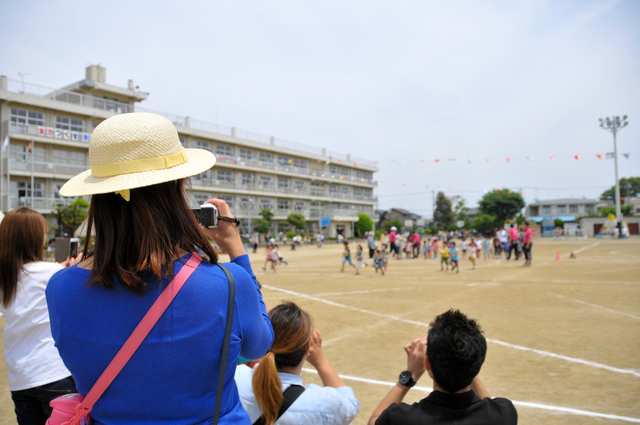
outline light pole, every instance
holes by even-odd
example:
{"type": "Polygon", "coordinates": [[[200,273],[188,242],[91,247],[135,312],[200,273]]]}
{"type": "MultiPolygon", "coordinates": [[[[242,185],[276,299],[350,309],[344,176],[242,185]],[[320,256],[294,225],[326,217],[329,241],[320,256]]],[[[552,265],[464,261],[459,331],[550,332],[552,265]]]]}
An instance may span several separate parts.
{"type": "Polygon", "coordinates": [[[622,218],[620,199],[620,192],[618,172],[618,160],[616,136],[618,131],[628,125],[627,119],[627,115],[624,115],[621,120],[619,116],[606,117],[604,120],[600,117],[600,127],[608,131],[612,132],[613,136],[614,144],[615,177],[615,194],[616,220],[620,229],[622,218]]]}

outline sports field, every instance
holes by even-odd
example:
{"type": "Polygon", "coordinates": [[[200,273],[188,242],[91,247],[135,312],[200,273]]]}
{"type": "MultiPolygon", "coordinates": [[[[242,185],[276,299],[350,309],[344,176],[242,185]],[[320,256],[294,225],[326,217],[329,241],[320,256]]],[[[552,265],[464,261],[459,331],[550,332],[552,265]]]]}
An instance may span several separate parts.
{"type": "MultiPolygon", "coordinates": [[[[523,261],[479,260],[477,268],[472,271],[470,262],[462,260],[460,274],[442,272],[436,260],[390,260],[388,274],[384,278],[367,267],[356,277],[353,268],[340,272],[341,247],[330,242],[322,248],[307,245],[296,251],[282,248],[282,253],[290,265],[280,265],[277,273],[261,271],[265,250],[250,255],[268,307],[285,300],[293,300],[312,314],[324,338],[325,354],[336,370],[354,390],[362,408],[354,423],[363,424],[406,366],[403,344],[426,333],[428,323],[438,314],[450,308],[457,308],[480,322],[488,340],[488,355],[480,376],[492,395],[506,397],[514,401],[522,424],[619,424],[640,421],[640,238],[619,241],[592,239],[534,241],[533,267],[522,267],[523,261]],[[557,252],[561,252],[562,260],[556,261],[557,252]],[[568,258],[573,250],[578,258],[568,258]]],[[[15,424],[13,405],[8,389],[6,370],[2,361],[0,367],[0,424],[15,424]]],[[[406,398],[407,403],[427,396],[431,383],[426,373],[406,398]]],[[[315,373],[303,372],[304,383],[321,383],[315,373]]]]}

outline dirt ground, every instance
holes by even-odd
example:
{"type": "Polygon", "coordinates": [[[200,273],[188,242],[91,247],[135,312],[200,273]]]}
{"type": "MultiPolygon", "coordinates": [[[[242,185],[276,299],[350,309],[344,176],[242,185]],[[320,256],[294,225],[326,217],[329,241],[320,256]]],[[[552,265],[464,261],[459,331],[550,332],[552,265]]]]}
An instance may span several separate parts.
{"type": "MultiPolygon", "coordinates": [[[[316,324],[323,334],[325,354],[336,370],[354,390],[361,404],[360,413],[353,423],[364,425],[375,407],[396,381],[399,373],[406,368],[406,356],[401,346],[427,332],[427,325],[434,317],[450,308],[458,309],[479,321],[488,340],[488,354],[480,376],[493,396],[507,397],[515,402],[521,424],[618,424],[640,421],[640,264],[640,237],[627,240],[588,239],[535,241],[533,248],[533,267],[523,267],[523,261],[480,260],[475,271],[467,260],[461,260],[461,273],[441,272],[439,263],[433,260],[414,259],[390,260],[388,276],[377,275],[369,265],[356,277],[353,267],[340,272],[341,248],[332,242],[321,248],[306,246],[294,251],[283,248],[282,252],[289,265],[280,265],[276,273],[261,270],[265,250],[250,255],[268,307],[285,300],[295,301],[314,316],[316,324]],[[569,259],[570,252],[575,252],[577,258],[569,259]],[[555,260],[559,251],[562,261],[555,260]]],[[[0,367],[0,424],[16,424],[3,360],[0,367]]],[[[414,402],[426,396],[432,384],[426,373],[408,395],[404,402],[414,402]]],[[[322,383],[307,363],[303,377],[305,383],[322,383]]]]}

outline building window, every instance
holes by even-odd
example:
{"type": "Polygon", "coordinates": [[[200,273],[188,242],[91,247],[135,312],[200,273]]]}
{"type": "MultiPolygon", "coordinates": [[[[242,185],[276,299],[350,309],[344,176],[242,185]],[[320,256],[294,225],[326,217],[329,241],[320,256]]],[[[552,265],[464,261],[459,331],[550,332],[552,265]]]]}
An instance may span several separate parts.
{"type": "Polygon", "coordinates": [[[184,148],[188,148],[187,141],[186,137],[184,137],[180,136],[179,139],[181,144],[184,148]]]}
{"type": "Polygon", "coordinates": [[[251,160],[255,159],[254,155],[254,151],[250,149],[243,148],[239,148],[239,156],[243,159],[251,160]]]}
{"type": "Polygon", "coordinates": [[[260,175],[259,178],[259,183],[262,188],[271,188],[273,184],[273,178],[272,176],[264,175],[260,175]]]}
{"type": "MultiPolygon", "coordinates": [[[[31,182],[19,181],[15,181],[11,180],[11,196],[20,198],[32,196],[31,186],[31,182]]],[[[37,198],[44,198],[44,184],[40,182],[34,182],[34,187],[33,196],[37,198]]]]}
{"type": "Polygon", "coordinates": [[[230,208],[233,208],[234,204],[234,196],[230,195],[224,195],[220,194],[216,196],[219,199],[223,200],[227,203],[230,208]]]}
{"type": "Polygon", "coordinates": [[[10,120],[12,124],[19,125],[32,125],[45,126],[45,121],[46,116],[44,113],[17,108],[10,108],[10,120]]]}
{"type": "Polygon", "coordinates": [[[315,202],[310,202],[310,208],[315,209],[320,209],[323,205],[323,203],[321,202],[317,202],[317,201],[315,202]]]}
{"type": "Polygon", "coordinates": [[[339,174],[339,167],[336,165],[329,165],[329,173],[332,174],[339,174]]]}
{"type": "Polygon", "coordinates": [[[197,180],[207,180],[211,179],[212,175],[212,171],[213,170],[209,169],[204,172],[199,174],[192,177],[192,179],[197,180]]]}
{"type": "MultiPolygon", "coordinates": [[[[10,144],[9,157],[12,160],[20,162],[31,162],[31,154],[29,151],[28,145],[24,145],[10,144]]],[[[34,162],[46,162],[46,149],[42,147],[33,147],[33,153],[34,157],[33,158],[34,162]]]]}
{"type": "Polygon", "coordinates": [[[278,162],[283,165],[290,165],[289,161],[293,162],[290,157],[281,155],[279,155],[278,158],[278,162]]]}
{"type": "Polygon", "coordinates": [[[234,157],[234,147],[232,146],[217,144],[216,147],[216,153],[217,155],[234,157]]]}
{"type": "Polygon", "coordinates": [[[306,202],[304,201],[295,201],[294,204],[294,210],[297,212],[302,212],[306,211],[306,202]]]}
{"type": "Polygon", "coordinates": [[[255,178],[254,174],[248,173],[241,173],[241,182],[243,185],[250,184],[254,184],[255,180],[255,178]]]}
{"type": "Polygon", "coordinates": [[[269,198],[260,198],[259,200],[259,204],[260,210],[267,208],[269,209],[273,209],[273,200],[269,198]]]}
{"type": "Polygon", "coordinates": [[[294,167],[304,169],[308,168],[307,167],[307,160],[301,159],[293,159],[293,163],[294,167]]]}
{"type": "Polygon", "coordinates": [[[566,213],[566,205],[559,205],[558,204],[557,209],[558,214],[561,214],[566,213]]]}
{"type": "Polygon", "coordinates": [[[296,179],[295,181],[294,179],[294,189],[298,192],[302,192],[306,190],[306,183],[304,180],[300,180],[296,179]]]}
{"type": "Polygon", "coordinates": [[[341,191],[342,194],[345,195],[349,195],[351,191],[349,186],[342,186],[341,191]]]}
{"type": "Polygon", "coordinates": [[[594,205],[592,204],[587,204],[589,205],[585,205],[585,211],[588,212],[593,212],[594,210],[594,205]]]}
{"type": "Polygon", "coordinates": [[[53,162],[59,164],[67,164],[81,166],[86,166],[86,152],[81,152],[57,149],[53,149],[53,162]]]}
{"type": "Polygon", "coordinates": [[[542,206],[542,214],[551,214],[551,206],[542,206]]]}
{"type": "Polygon", "coordinates": [[[577,213],[578,211],[578,205],[570,205],[569,207],[569,211],[572,213],[577,213]]]}
{"type": "Polygon", "coordinates": [[[283,199],[279,199],[278,202],[278,211],[288,211],[290,208],[290,200],[283,199]]]}
{"type": "Polygon", "coordinates": [[[213,197],[211,194],[199,192],[194,192],[192,195],[194,203],[199,206],[199,205],[203,205],[205,202],[213,197]]]}
{"type": "Polygon", "coordinates": [[[362,189],[357,187],[354,187],[353,190],[353,195],[356,196],[361,196],[362,194],[362,189]]]}
{"type": "Polygon", "coordinates": [[[330,184],[329,187],[329,193],[332,194],[338,194],[338,186],[334,184],[330,184]]]}
{"type": "Polygon", "coordinates": [[[85,122],[81,119],[73,118],[62,116],[56,116],[55,128],[66,130],[81,132],[84,132],[85,126],[85,122]]]}
{"type": "Polygon", "coordinates": [[[355,175],[357,178],[361,178],[367,180],[371,180],[373,176],[371,172],[360,170],[355,170],[355,175]]]}
{"type": "Polygon", "coordinates": [[[290,186],[290,179],[281,177],[278,177],[278,188],[281,189],[288,189],[290,186]]]}
{"type": "Polygon", "coordinates": [[[271,153],[263,152],[259,152],[259,160],[263,162],[269,162],[269,163],[273,162],[273,154],[271,153]]]}
{"type": "Polygon", "coordinates": [[[322,188],[324,187],[324,184],[321,182],[317,182],[313,181],[309,183],[311,187],[322,188]]]}
{"type": "Polygon", "coordinates": [[[344,175],[345,176],[350,176],[350,169],[349,169],[345,167],[340,167],[340,174],[344,175]]]}
{"type": "Polygon", "coordinates": [[[210,142],[198,140],[195,140],[195,148],[207,150],[207,151],[212,152],[212,145],[210,142]]]}
{"type": "Polygon", "coordinates": [[[364,196],[368,198],[371,198],[372,196],[372,189],[364,189],[364,196]]]}
{"type": "Polygon", "coordinates": [[[217,170],[217,172],[216,176],[218,181],[233,183],[234,181],[234,175],[233,171],[225,170],[217,170]]]}

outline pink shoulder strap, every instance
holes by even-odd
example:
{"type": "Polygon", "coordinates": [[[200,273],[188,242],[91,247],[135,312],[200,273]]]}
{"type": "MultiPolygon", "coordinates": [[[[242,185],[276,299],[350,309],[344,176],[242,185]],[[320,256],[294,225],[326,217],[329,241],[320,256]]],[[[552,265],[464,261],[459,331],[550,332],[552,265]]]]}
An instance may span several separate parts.
{"type": "Polygon", "coordinates": [[[79,411],[83,410],[84,414],[88,414],[91,410],[94,404],[108,387],[130,359],[178,293],[186,281],[195,270],[203,259],[197,253],[193,253],[191,257],[157,299],[120,350],[86,396],[80,406],[75,410],[79,411]]]}

